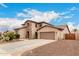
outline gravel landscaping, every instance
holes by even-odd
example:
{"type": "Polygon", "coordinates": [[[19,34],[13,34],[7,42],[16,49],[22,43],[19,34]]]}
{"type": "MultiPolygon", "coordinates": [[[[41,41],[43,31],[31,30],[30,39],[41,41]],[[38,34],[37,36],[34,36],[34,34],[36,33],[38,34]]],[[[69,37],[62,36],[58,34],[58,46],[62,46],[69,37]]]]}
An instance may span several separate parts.
{"type": "Polygon", "coordinates": [[[77,40],[61,40],[59,41],[53,42],[48,44],[34,49],[29,52],[29,51],[24,53],[23,56],[79,56],[79,41],[77,40]]]}

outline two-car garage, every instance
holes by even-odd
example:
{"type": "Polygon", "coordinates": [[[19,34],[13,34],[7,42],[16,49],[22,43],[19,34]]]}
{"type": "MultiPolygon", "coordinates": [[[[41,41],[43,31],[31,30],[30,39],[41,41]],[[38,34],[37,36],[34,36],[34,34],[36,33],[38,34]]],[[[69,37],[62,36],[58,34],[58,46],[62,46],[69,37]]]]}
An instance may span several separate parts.
{"type": "Polygon", "coordinates": [[[54,40],[57,39],[57,40],[62,37],[61,36],[60,34],[62,33],[61,30],[61,29],[54,27],[49,26],[45,26],[37,30],[39,40],[40,39],[50,39],[54,40]]]}
{"type": "Polygon", "coordinates": [[[40,32],[40,39],[55,39],[55,32],[40,32]]]}

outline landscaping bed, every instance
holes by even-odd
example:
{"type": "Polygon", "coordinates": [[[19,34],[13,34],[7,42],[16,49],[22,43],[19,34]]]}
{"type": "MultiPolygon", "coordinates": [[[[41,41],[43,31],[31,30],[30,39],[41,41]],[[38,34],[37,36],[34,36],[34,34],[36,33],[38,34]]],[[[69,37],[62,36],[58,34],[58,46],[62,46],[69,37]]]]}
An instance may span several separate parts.
{"type": "Polygon", "coordinates": [[[10,31],[5,31],[7,32],[0,33],[0,44],[4,43],[8,43],[13,42],[20,41],[22,40],[19,40],[20,35],[18,33],[10,31]]]}

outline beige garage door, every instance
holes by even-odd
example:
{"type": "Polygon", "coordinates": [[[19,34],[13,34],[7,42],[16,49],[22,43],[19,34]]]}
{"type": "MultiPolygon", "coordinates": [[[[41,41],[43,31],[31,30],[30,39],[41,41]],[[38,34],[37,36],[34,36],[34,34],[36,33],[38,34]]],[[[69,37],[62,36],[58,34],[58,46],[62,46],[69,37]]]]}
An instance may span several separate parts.
{"type": "Polygon", "coordinates": [[[40,39],[53,39],[54,41],[55,37],[55,32],[41,32],[40,35],[40,39]]]}

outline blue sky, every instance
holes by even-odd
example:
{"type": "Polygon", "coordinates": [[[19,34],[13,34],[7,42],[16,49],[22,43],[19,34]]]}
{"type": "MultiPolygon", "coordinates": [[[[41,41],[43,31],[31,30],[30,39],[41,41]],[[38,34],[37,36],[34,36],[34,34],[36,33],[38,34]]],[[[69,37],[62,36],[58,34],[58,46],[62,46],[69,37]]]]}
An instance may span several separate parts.
{"type": "MultiPolygon", "coordinates": [[[[6,27],[6,26],[10,28],[15,27],[17,24],[20,24],[26,20],[30,19],[36,21],[45,21],[55,25],[59,25],[66,24],[71,25],[69,26],[73,28],[74,27],[79,27],[79,4],[77,3],[5,3],[3,4],[4,3],[0,4],[0,19],[1,25],[0,23],[1,28],[0,29],[4,26],[5,29],[6,27]],[[13,23],[14,21],[15,23],[16,24],[13,23]]],[[[18,27],[20,25],[16,26],[18,27]]]]}

